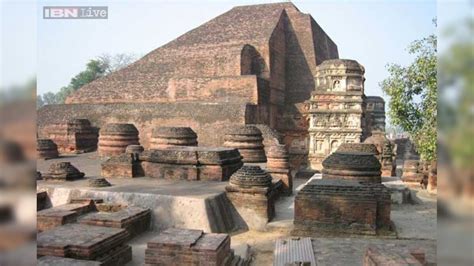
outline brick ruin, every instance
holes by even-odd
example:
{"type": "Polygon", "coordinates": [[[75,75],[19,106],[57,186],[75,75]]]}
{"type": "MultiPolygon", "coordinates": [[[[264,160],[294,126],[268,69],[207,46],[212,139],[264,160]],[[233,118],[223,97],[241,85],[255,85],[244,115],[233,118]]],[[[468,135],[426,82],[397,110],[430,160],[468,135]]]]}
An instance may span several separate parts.
{"type": "Polygon", "coordinates": [[[128,237],[128,232],[124,229],[93,226],[78,224],[70,224],[61,226],[45,232],[39,233],[37,239],[37,252],[38,256],[44,256],[65,257],[74,259],[99,261],[103,265],[124,265],[132,259],[132,252],[131,247],[125,244],[128,237]]]}
{"type": "Polygon", "coordinates": [[[371,235],[382,234],[382,231],[391,231],[390,211],[391,201],[389,192],[381,183],[366,183],[358,181],[333,179],[311,180],[297,195],[295,199],[295,214],[294,221],[295,229],[293,233],[299,235],[311,235],[317,232],[331,234],[366,234],[371,235]]]}
{"type": "Polygon", "coordinates": [[[381,166],[375,155],[377,151],[374,145],[370,144],[342,144],[339,149],[327,157],[323,162],[322,179],[335,179],[352,180],[376,183],[381,183],[381,166]]]}
{"type": "Polygon", "coordinates": [[[71,181],[83,178],[85,174],[81,172],[69,162],[59,162],[55,163],[52,163],[49,168],[47,173],[41,175],[44,180],[59,181],[71,181]]]}
{"type": "Polygon", "coordinates": [[[382,176],[389,176],[387,177],[395,176],[395,171],[396,167],[395,156],[393,149],[394,145],[385,135],[385,132],[379,131],[374,131],[371,136],[366,139],[364,143],[376,145],[378,153],[377,158],[380,162],[382,166],[381,170],[382,172],[382,176]]]}
{"type": "Polygon", "coordinates": [[[265,170],[271,175],[273,179],[278,179],[282,181],[282,189],[283,195],[291,195],[293,192],[293,176],[292,178],[289,162],[289,156],[285,146],[283,145],[274,145],[269,148],[267,154],[266,152],[267,158],[267,164],[265,170]]]}
{"type": "Polygon", "coordinates": [[[274,186],[271,176],[265,171],[258,166],[254,165],[244,165],[232,175],[229,181],[229,185],[225,187],[227,196],[239,214],[247,225],[249,229],[264,230],[266,224],[274,218],[275,214],[275,201],[277,196],[277,190],[274,186]]]}
{"type": "Polygon", "coordinates": [[[101,128],[99,133],[99,137],[98,152],[100,156],[110,156],[117,155],[121,154],[125,152],[127,146],[132,145],[139,145],[139,139],[138,135],[139,133],[137,129],[133,124],[125,123],[110,123],[101,128]]]}
{"type": "Polygon", "coordinates": [[[59,152],[64,153],[77,153],[88,152],[96,150],[98,138],[97,129],[91,126],[90,120],[84,119],[79,119],[75,118],[64,121],[55,122],[45,125],[43,129],[39,133],[40,137],[48,138],[52,140],[58,147],[59,152]]]}
{"type": "Polygon", "coordinates": [[[151,214],[151,210],[130,206],[125,206],[106,203],[101,199],[83,198],[73,198],[70,203],[49,208],[38,211],[37,218],[37,225],[39,233],[37,237],[37,253],[40,265],[49,265],[48,263],[58,263],[58,265],[124,265],[132,260],[132,249],[126,242],[149,229],[151,214]]]}
{"type": "Polygon", "coordinates": [[[327,234],[366,234],[370,235],[393,234],[393,227],[390,219],[391,203],[390,191],[381,183],[381,165],[375,156],[376,148],[373,144],[342,144],[337,151],[328,156],[323,162],[322,179],[313,179],[298,192],[295,199],[294,229],[293,234],[300,235],[320,233],[327,234]]]}
{"type": "Polygon", "coordinates": [[[317,67],[315,79],[315,89],[312,93],[306,107],[309,124],[309,159],[311,168],[315,170],[322,170],[322,161],[331,153],[335,151],[343,143],[360,143],[366,134],[364,111],[365,111],[364,94],[364,75],[365,71],[364,67],[354,60],[339,59],[325,61],[317,67]]]}
{"type": "Polygon", "coordinates": [[[160,233],[160,235],[147,243],[147,248],[145,252],[145,265],[168,265],[172,266],[185,265],[231,266],[232,265],[247,265],[248,262],[242,260],[239,256],[235,256],[230,247],[231,240],[228,234],[205,233],[201,230],[195,230],[174,228],[170,228],[160,233]]]}
{"type": "Polygon", "coordinates": [[[50,139],[37,139],[37,149],[36,147],[37,153],[37,158],[40,159],[50,159],[59,157],[58,146],[50,139]]]}
{"type": "MultiPolygon", "coordinates": [[[[146,148],[150,148],[150,138],[154,125],[192,127],[200,137],[199,143],[205,146],[223,146],[226,128],[251,124],[264,124],[279,133],[288,149],[290,165],[296,168],[307,165],[308,152],[313,145],[308,134],[309,123],[305,118],[305,102],[311,98],[311,92],[320,86],[323,68],[336,62],[356,66],[358,73],[342,73],[339,82],[326,85],[332,89],[363,88],[363,69],[357,62],[350,60],[331,61],[338,58],[338,47],[311,16],[302,12],[293,3],[274,3],[236,7],[154,50],[133,64],[83,86],[67,98],[66,104],[44,106],[38,112],[38,128],[42,133],[48,125],[79,117],[89,119],[95,127],[101,128],[110,123],[133,123],[140,131],[141,144],[146,148]]],[[[331,150],[331,142],[334,149],[346,138],[356,141],[362,130],[362,122],[358,117],[365,116],[362,107],[363,90],[357,93],[354,89],[352,98],[360,108],[354,106],[347,110],[358,110],[344,116],[334,114],[328,118],[333,125],[344,123],[339,119],[345,119],[348,127],[344,129],[347,133],[339,133],[338,144],[332,140],[323,150],[331,150]]],[[[333,102],[330,107],[338,108],[333,102]]]]}
{"type": "Polygon", "coordinates": [[[383,98],[378,96],[365,96],[365,107],[366,115],[365,113],[366,121],[366,127],[369,132],[378,131],[385,132],[385,128],[386,124],[385,119],[386,118],[385,113],[385,102],[383,98]]]}
{"type": "Polygon", "coordinates": [[[423,174],[421,170],[420,172],[420,164],[419,160],[405,160],[403,164],[403,174],[401,178],[404,182],[413,183],[417,183],[419,184],[423,179],[423,174]]]}
{"type": "Polygon", "coordinates": [[[154,129],[153,130],[151,136],[150,145],[150,149],[156,149],[168,147],[173,146],[198,146],[197,138],[197,134],[189,127],[159,127],[154,129]]]}
{"type": "Polygon", "coordinates": [[[161,178],[179,180],[196,180],[219,181],[226,181],[238,169],[243,165],[242,158],[237,149],[229,148],[195,147],[191,146],[172,146],[159,149],[146,150],[142,152],[131,154],[126,153],[112,157],[101,164],[101,175],[104,177],[119,177],[130,178],[143,176],[147,176],[153,178],[161,178]]]}
{"type": "Polygon", "coordinates": [[[243,126],[229,129],[225,136],[225,141],[223,146],[238,149],[243,158],[242,161],[248,163],[263,163],[267,161],[264,148],[263,141],[262,133],[257,127],[246,125],[248,126],[243,126]]]}

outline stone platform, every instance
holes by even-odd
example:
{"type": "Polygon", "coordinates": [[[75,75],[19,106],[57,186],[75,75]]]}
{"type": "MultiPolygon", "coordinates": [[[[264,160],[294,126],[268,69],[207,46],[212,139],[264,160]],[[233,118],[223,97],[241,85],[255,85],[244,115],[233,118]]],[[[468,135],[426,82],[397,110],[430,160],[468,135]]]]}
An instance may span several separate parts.
{"type": "Polygon", "coordinates": [[[50,182],[39,181],[36,187],[47,192],[53,206],[65,204],[72,198],[80,197],[101,198],[108,202],[151,209],[151,229],[159,230],[171,227],[180,227],[203,230],[207,232],[230,232],[241,227],[239,220],[225,195],[226,182],[204,182],[174,181],[170,180],[147,178],[121,179],[108,179],[114,186],[99,188],[88,187],[87,179],[58,184],[50,182]]]}
{"type": "Polygon", "coordinates": [[[38,159],[37,166],[39,172],[47,171],[50,163],[65,161],[69,161],[86,174],[86,179],[67,182],[61,182],[37,181],[37,191],[44,190],[48,192],[52,206],[56,206],[68,203],[70,199],[80,197],[101,198],[108,202],[151,209],[151,230],[159,230],[174,227],[197,229],[207,232],[231,232],[245,227],[242,220],[236,213],[225,195],[225,186],[229,184],[225,182],[205,181],[194,182],[183,180],[172,180],[144,177],[130,179],[116,178],[106,178],[112,185],[111,187],[95,188],[89,187],[88,178],[100,177],[100,165],[102,161],[95,152],[68,156],[64,158],[60,158],[46,161],[38,159]]]}

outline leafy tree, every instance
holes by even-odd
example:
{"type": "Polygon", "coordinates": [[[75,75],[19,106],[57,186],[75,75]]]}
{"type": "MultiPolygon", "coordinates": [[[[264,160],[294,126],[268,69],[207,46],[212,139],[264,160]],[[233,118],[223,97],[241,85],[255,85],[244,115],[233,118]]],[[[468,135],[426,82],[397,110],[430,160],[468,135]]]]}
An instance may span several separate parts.
{"type": "Polygon", "coordinates": [[[436,159],[436,154],[437,150],[436,143],[437,136],[436,132],[437,126],[437,38],[434,34],[419,40],[415,41],[408,46],[408,53],[414,56],[414,61],[407,66],[402,66],[398,64],[389,64],[387,67],[389,73],[389,77],[382,81],[380,85],[385,93],[390,97],[389,102],[389,114],[392,124],[400,127],[411,135],[418,151],[424,160],[431,160],[436,159]]]}
{"type": "Polygon", "coordinates": [[[474,48],[474,41],[472,37],[474,33],[474,18],[468,18],[445,29],[442,33],[446,39],[450,44],[444,52],[440,55],[439,70],[438,78],[441,96],[439,100],[439,117],[440,141],[446,143],[454,164],[463,172],[468,173],[472,176],[474,167],[472,163],[474,156],[474,141],[471,140],[474,133],[474,126],[472,122],[474,118],[473,104],[474,100],[474,68],[472,67],[474,62],[473,54],[474,48]]]}
{"type": "Polygon", "coordinates": [[[69,95],[83,86],[91,82],[112,72],[120,69],[128,65],[135,60],[135,55],[123,54],[118,54],[113,56],[105,54],[95,59],[93,59],[88,62],[85,69],[73,77],[68,85],[63,87],[56,93],[49,92],[38,96],[37,104],[38,107],[49,104],[63,104],[69,95]]]}
{"type": "MultiPolygon", "coordinates": [[[[42,101],[45,105],[50,104],[57,104],[58,102],[55,94],[51,92],[48,92],[42,95],[42,101]]],[[[40,97],[41,99],[41,96],[40,97]]]]}

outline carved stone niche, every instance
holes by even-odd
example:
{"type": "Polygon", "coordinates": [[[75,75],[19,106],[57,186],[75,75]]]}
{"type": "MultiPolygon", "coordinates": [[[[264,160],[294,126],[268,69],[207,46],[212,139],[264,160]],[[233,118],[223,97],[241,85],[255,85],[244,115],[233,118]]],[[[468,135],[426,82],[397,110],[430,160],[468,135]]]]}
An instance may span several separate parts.
{"type": "Polygon", "coordinates": [[[345,59],[332,59],[324,61],[317,67],[315,79],[316,83],[316,90],[320,90],[337,92],[350,91],[363,91],[364,85],[364,75],[365,71],[364,67],[355,60],[345,59]]]}
{"type": "Polygon", "coordinates": [[[250,165],[244,165],[236,172],[231,176],[228,187],[226,185],[226,190],[227,196],[242,218],[250,229],[260,230],[264,230],[267,223],[272,220],[275,215],[275,209],[276,191],[273,187],[272,178],[269,174],[258,166],[250,165]]]}
{"type": "Polygon", "coordinates": [[[377,153],[376,147],[372,144],[350,143],[344,143],[339,146],[338,150],[326,158],[322,163],[323,167],[322,174],[322,179],[334,179],[353,180],[377,183],[381,183],[381,164],[375,156],[377,153]]]}

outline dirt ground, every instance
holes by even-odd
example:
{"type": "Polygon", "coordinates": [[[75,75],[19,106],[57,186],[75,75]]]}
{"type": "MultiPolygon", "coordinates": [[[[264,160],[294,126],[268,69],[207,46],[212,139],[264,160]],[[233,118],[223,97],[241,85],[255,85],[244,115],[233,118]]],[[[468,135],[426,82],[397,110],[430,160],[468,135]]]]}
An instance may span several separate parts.
{"type": "MultiPolygon", "coordinates": [[[[417,197],[416,204],[392,205],[391,217],[397,229],[397,239],[391,239],[360,237],[327,237],[313,238],[313,247],[318,266],[323,265],[362,265],[363,255],[368,244],[385,245],[392,249],[402,249],[421,248],[426,252],[426,257],[429,265],[436,265],[436,229],[437,221],[436,196],[428,194],[426,191],[416,188],[412,188],[413,195],[417,197]]],[[[266,265],[273,265],[273,251],[276,239],[291,237],[289,229],[281,228],[279,229],[271,229],[267,232],[249,231],[232,236],[232,245],[240,245],[246,243],[250,246],[252,261],[251,265],[265,266],[266,265]]]]}

